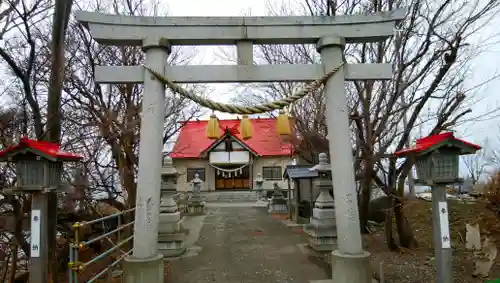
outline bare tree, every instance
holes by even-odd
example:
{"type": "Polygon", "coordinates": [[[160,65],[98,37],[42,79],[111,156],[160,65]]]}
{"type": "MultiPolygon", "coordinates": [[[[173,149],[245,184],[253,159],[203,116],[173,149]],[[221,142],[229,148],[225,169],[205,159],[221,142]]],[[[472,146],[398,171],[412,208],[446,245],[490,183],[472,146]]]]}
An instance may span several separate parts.
{"type": "MultiPolygon", "coordinates": [[[[71,137],[76,141],[75,146],[88,149],[92,155],[96,153],[100,159],[92,159],[87,163],[93,179],[108,180],[102,183],[101,188],[105,190],[109,200],[114,200],[121,194],[116,191],[115,184],[110,184],[110,178],[115,174],[119,177],[121,190],[127,192],[128,198],[127,205],[135,206],[136,185],[137,155],[139,137],[140,117],[142,97],[142,85],[99,85],[94,82],[96,65],[140,65],[144,60],[144,55],[141,49],[137,47],[116,47],[102,46],[93,41],[88,31],[74,22],[70,27],[72,36],[69,38],[67,54],[72,56],[67,67],[67,78],[64,89],[67,94],[64,112],[66,121],[78,129],[79,135],[71,137]],[[106,176],[101,175],[103,171],[109,171],[106,176]],[[114,174],[108,173],[114,170],[114,174]]],[[[200,116],[200,108],[195,106],[187,99],[167,93],[164,139],[164,143],[173,138],[182,125],[178,121],[191,119],[200,116]]],[[[133,16],[147,15],[158,9],[150,6],[149,2],[140,0],[134,1],[121,1],[115,0],[110,3],[96,2],[92,6],[87,8],[117,14],[133,16]]],[[[180,64],[187,63],[190,58],[190,53],[181,51],[176,47],[169,58],[169,64],[180,64]]]]}
{"type": "MultiPolygon", "coordinates": [[[[6,1],[5,10],[0,11],[0,17],[3,26],[0,34],[4,40],[0,45],[0,57],[12,76],[9,76],[10,81],[4,81],[4,94],[8,94],[14,102],[10,109],[2,109],[2,129],[5,133],[2,141],[4,145],[11,145],[21,133],[26,134],[30,131],[36,138],[41,138],[43,134],[43,127],[42,110],[40,104],[45,99],[40,96],[39,79],[42,74],[41,69],[43,65],[37,63],[44,61],[37,61],[39,42],[37,42],[37,35],[40,31],[39,27],[45,23],[44,19],[48,16],[51,5],[50,1],[38,1],[31,3],[24,1],[6,1]],[[21,103],[16,105],[16,101],[21,103]]],[[[25,195],[3,195],[2,204],[8,204],[5,213],[12,212],[17,225],[11,232],[15,240],[16,246],[20,246],[25,255],[29,254],[29,246],[21,226],[24,213],[29,211],[30,204],[25,195]]],[[[15,178],[8,174],[8,167],[3,167],[2,172],[2,189],[15,184],[15,178]]],[[[4,99],[8,98],[4,95],[4,99]]]]}
{"type": "Polygon", "coordinates": [[[487,156],[487,149],[482,149],[475,154],[465,155],[461,157],[467,171],[467,178],[472,179],[473,184],[477,184],[480,179],[484,175],[489,164],[487,156]]]}
{"type": "MultiPolygon", "coordinates": [[[[93,41],[89,33],[75,22],[71,20],[68,26],[69,31],[64,54],[66,60],[63,94],[60,98],[61,118],[55,118],[63,132],[60,138],[63,148],[83,154],[85,167],[90,179],[90,188],[86,195],[91,199],[102,198],[102,192],[107,201],[118,207],[124,207],[118,200],[124,190],[129,197],[125,205],[135,206],[137,161],[141,105],[142,87],[133,85],[101,86],[93,81],[96,65],[140,65],[143,61],[143,52],[137,47],[125,47],[121,48],[102,46],[93,41]]],[[[52,54],[50,50],[50,22],[52,10],[51,1],[8,1],[6,10],[0,10],[0,33],[4,39],[0,45],[0,57],[4,66],[10,70],[8,80],[2,80],[3,89],[2,98],[13,106],[7,107],[5,103],[0,110],[1,145],[12,145],[22,134],[38,139],[43,139],[48,128],[56,128],[47,125],[48,112],[47,108],[51,66],[50,61],[52,54]]],[[[200,109],[183,98],[167,93],[164,142],[169,142],[183,125],[178,121],[185,121],[200,115],[200,109]]],[[[97,0],[90,3],[77,1],[74,5],[78,9],[114,13],[126,15],[148,15],[159,9],[149,1],[137,0],[102,2],[97,0]]],[[[3,199],[0,205],[5,209],[5,213],[14,213],[18,222],[14,234],[15,240],[26,254],[29,254],[29,246],[21,226],[22,216],[30,211],[29,196],[22,195],[12,196],[2,194],[3,199]]],[[[189,49],[185,50],[174,49],[169,59],[171,64],[187,63],[191,54],[189,49]]],[[[15,179],[8,167],[1,167],[0,174],[1,189],[14,185],[15,179]]],[[[65,178],[70,179],[70,174],[64,173],[65,178]]],[[[56,109],[60,105],[53,104],[56,109]]]]}
{"type": "MultiPolygon", "coordinates": [[[[483,50],[480,46],[471,46],[470,36],[482,28],[498,11],[498,1],[473,1],[457,11],[451,0],[435,3],[411,0],[401,1],[380,0],[374,1],[348,1],[340,2],[303,0],[301,9],[285,6],[270,10],[274,14],[288,14],[330,15],[388,11],[401,7],[409,7],[406,20],[399,24],[397,36],[384,42],[346,46],[345,60],[352,63],[374,63],[393,62],[395,69],[394,77],[390,82],[370,81],[347,83],[347,92],[351,114],[351,134],[356,173],[359,177],[361,230],[366,231],[369,204],[373,185],[380,187],[388,195],[394,197],[394,213],[397,225],[400,245],[410,247],[416,243],[402,209],[404,182],[413,164],[409,161],[399,162],[392,158],[386,158],[390,152],[404,147],[413,131],[420,126],[430,130],[426,134],[433,134],[452,129],[459,124],[474,120],[479,117],[492,117],[496,110],[472,115],[469,106],[475,102],[474,88],[465,89],[464,82],[467,78],[471,58],[483,50]],[[404,126],[401,122],[405,114],[408,118],[404,126]]],[[[311,162],[319,152],[328,151],[327,132],[325,117],[325,98],[319,91],[294,105],[289,110],[296,120],[295,127],[299,137],[294,142],[301,159],[311,162]]],[[[258,48],[258,61],[273,64],[288,63],[318,63],[319,59],[312,45],[272,45],[258,48]]],[[[254,92],[252,96],[245,95],[245,103],[286,96],[299,85],[287,82],[267,85],[265,92],[254,92]]],[[[392,235],[388,235],[388,244],[394,248],[398,245],[392,240],[392,235]]]]}

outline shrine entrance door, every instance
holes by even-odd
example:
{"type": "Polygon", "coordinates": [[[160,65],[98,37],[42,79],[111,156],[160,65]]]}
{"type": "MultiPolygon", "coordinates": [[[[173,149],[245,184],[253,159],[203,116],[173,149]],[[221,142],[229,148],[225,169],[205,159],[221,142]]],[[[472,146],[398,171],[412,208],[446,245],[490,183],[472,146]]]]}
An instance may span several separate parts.
{"type": "Polygon", "coordinates": [[[225,171],[217,170],[215,178],[216,187],[215,185],[216,190],[250,190],[250,180],[249,167],[247,166],[237,171],[229,171],[241,167],[237,165],[235,166],[231,165],[226,166],[221,166],[219,168],[228,170],[227,172],[225,171]]]}

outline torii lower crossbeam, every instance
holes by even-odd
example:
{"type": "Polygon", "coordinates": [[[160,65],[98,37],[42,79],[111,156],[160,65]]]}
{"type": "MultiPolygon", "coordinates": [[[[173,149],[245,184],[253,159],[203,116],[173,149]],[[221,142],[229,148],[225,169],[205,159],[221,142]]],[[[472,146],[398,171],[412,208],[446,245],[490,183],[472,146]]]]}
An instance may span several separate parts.
{"type": "MultiPolygon", "coordinates": [[[[166,76],[172,81],[177,83],[261,83],[285,81],[294,82],[304,82],[316,80],[324,74],[324,69],[323,65],[315,64],[280,64],[278,65],[207,65],[203,66],[197,65],[173,66],[167,66],[165,70],[166,76]]],[[[140,66],[97,66],[95,72],[96,82],[108,84],[142,84],[144,81],[144,69],[140,66]]],[[[392,78],[392,66],[389,64],[347,64],[345,68],[345,80],[349,81],[362,80],[387,80],[392,78]]]]}

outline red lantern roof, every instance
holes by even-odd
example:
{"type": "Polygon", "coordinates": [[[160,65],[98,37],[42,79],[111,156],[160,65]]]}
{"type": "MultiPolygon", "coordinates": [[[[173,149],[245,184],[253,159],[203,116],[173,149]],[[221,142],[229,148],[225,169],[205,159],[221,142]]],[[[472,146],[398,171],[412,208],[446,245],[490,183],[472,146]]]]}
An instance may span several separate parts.
{"type": "Polygon", "coordinates": [[[480,146],[455,137],[454,136],[453,132],[448,132],[446,133],[438,134],[419,139],[418,138],[414,147],[403,149],[394,153],[395,156],[400,157],[409,155],[414,154],[421,153],[429,149],[438,147],[445,144],[451,144],[455,146],[464,148],[469,149],[473,152],[482,148],[480,146]]]}
{"type": "Polygon", "coordinates": [[[0,151],[0,160],[7,160],[7,158],[12,157],[20,153],[24,153],[26,150],[38,155],[42,156],[50,160],[55,161],[77,161],[82,159],[82,156],[73,153],[61,151],[59,144],[50,142],[34,140],[29,139],[25,137],[22,137],[19,144],[12,146],[0,151]]]}

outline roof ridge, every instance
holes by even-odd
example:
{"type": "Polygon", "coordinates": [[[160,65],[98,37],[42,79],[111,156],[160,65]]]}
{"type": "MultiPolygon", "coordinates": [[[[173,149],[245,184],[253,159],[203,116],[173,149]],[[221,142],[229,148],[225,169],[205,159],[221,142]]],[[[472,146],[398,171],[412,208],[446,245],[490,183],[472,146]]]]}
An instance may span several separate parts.
{"type": "MultiPolygon", "coordinates": [[[[208,120],[189,120],[187,121],[180,121],[177,123],[186,123],[184,124],[193,123],[204,123],[210,121],[208,120]]],[[[248,118],[252,121],[264,121],[275,120],[275,118],[269,117],[264,118],[258,117],[260,118],[248,118]]],[[[241,119],[237,118],[233,119],[218,119],[219,122],[230,121],[241,121],[241,119]]]]}

